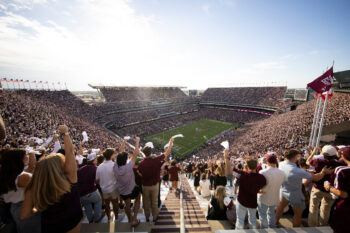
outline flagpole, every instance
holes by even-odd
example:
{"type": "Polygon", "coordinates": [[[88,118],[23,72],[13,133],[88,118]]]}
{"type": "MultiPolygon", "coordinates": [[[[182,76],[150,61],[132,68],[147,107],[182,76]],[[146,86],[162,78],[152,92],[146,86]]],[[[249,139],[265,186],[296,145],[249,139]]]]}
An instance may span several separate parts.
{"type": "Polygon", "coordinates": [[[314,114],[313,121],[310,134],[309,142],[309,146],[314,146],[312,145],[313,143],[313,139],[315,132],[316,116],[318,112],[319,104],[320,99],[321,99],[319,95],[317,95],[316,103],[315,108],[314,114]]]}
{"type": "Polygon", "coordinates": [[[316,146],[316,143],[318,132],[320,128],[320,119],[322,104],[322,99],[323,98],[319,97],[320,99],[318,104],[318,108],[317,110],[315,126],[314,131],[312,142],[311,146],[314,147],[316,146]]]}
{"type": "Polygon", "coordinates": [[[322,115],[321,117],[319,130],[316,143],[316,147],[318,147],[320,142],[320,138],[322,134],[322,131],[324,122],[325,114],[327,106],[329,91],[327,91],[323,107],[322,115]]]}

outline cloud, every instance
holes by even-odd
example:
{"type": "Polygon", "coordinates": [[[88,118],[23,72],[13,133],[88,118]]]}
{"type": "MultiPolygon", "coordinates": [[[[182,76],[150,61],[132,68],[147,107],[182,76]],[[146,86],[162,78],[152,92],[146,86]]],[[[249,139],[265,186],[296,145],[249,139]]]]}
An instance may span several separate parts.
{"type": "Polygon", "coordinates": [[[210,12],[211,6],[208,4],[203,4],[201,7],[201,9],[204,13],[209,14],[210,12]]]}

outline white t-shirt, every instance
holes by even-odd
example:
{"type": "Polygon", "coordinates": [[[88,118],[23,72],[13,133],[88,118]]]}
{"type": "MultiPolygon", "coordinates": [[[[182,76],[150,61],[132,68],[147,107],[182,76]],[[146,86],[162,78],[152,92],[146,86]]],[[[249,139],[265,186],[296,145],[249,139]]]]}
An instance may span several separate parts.
{"type": "Polygon", "coordinates": [[[258,200],[259,202],[268,206],[273,206],[278,204],[279,203],[280,191],[281,186],[285,179],[285,173],[281,170],[277,168],[271,167],[267,167],[269,168],[264,169],[259,172],[261,174],[266,178],[267,184],[263,189],[264,194],[258,194],[258,200]]]}
{"type": "Polygon", "coordinates": [[[107,160],[109,161],[105,161],[97,167],[96,176],[96,180],[100,181],[99,182],[99,184],[103,193],[111,193],[115,191],[116,191],[117,186],[116,185],[116,181],[113,169],[114,165],[114,162],[111,160],[107,160]]]}
{"type": "Polygon", "coordinates": [[[202,197],[207,197],[211,195],[210,188],[210,182],[207,178],[206,180],[200,180],[200,188],[202,197]]]}
{"type": "Polygon", "coordinates": [[[15,192],[14,190],[10,191],[7,193],[2,195],[3,198],[5,203],[16,203],[20,202],[24,200],[24,194],[25,188],[19,187],[18,186],[18,177],[22,175],[22,174],[26,174],[30,176],[31,178],[32,174],[31,173],[25,172],[24,171],[19,175],[18,175],[15,181],[15,184],[17,189],[15,192]]]}

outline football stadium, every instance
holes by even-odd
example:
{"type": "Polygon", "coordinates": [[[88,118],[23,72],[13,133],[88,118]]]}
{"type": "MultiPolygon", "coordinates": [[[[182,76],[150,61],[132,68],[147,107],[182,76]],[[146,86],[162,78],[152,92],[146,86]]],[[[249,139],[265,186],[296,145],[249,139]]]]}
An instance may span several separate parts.
{"type": "Polygon", "coordinates": [[[348,40],[349,2],[338,0],[334,3],[322,2],[317,6],[306,1],[261,3],[237,1],[176,2],[107,0],[91,1],[41,1],[7,0],[0,3],[0,233],[90,233],[105,232],[192,233],[295,232],[350,233],[350,156],[350,74],[348,40]],[[323,26],[328,27],[333,37],[327,41],[323,26]]]}

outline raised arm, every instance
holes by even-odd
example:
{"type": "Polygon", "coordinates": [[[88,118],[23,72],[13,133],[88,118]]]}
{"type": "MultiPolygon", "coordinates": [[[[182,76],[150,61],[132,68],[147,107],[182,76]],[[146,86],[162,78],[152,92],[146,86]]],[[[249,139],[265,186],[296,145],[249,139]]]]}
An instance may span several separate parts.
{"type": "Polygon", "coordinates": [[[310,165],[310,163],[312,160],[317,151],[319,151],[320,148],[316,147],[312,150],[312,151],[310,155],[308,157],[306,161],[306,164],[309,165],[310,165]]]}
{"type": "Polygon", "coordinates": [[[58,129],[59,133],[64,136],[63,137],[64,141],[65,157],[64,171],[67,177],[71,183],[76,183],[77,181],[77,166],[74,154],[74,148],[68,131],[68,127],[65,125],[60,125],[58,129]]]}
{"type": "Polygon", "coordinates": [[[168,146],[164,153],[165,159],[166,160],[168,160],[168,158],[172,151],[174,139],[172,138],[171,137],[168,143],[168,146]]]}
{"type": "Polygon", "coordinates": [[[36,159],[35,154],[34,152],[30,152],[29,154],[29,158],[28,167],[26,170],[26,172],[33,173],[36,165],[36,159]]]}
{"type": "Polygon", "coordinates": [[[131,159],[131,160],[134,164],[136,161],[137,156],[140,154],[140,144],[139,146],[140,138],[138,137],[136,137],[136,142],[135,146],[131,159]]]}
{"type": "Polygon", "coordinates": [[[0,114],[0,140],[1,140],[5,139],[6,135],[5,125],[3,120],[0,114]]]}

